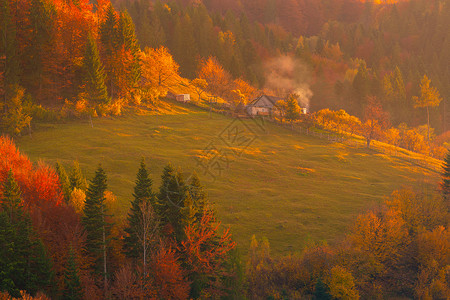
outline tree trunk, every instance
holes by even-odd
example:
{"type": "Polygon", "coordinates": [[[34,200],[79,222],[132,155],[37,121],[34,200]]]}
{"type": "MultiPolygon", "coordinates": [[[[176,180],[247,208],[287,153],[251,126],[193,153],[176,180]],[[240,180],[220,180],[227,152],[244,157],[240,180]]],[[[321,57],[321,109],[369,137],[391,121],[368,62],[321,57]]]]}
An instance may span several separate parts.
{"type": "Polygon", "coordinates": [[[103,258],[104,284],[104,294],[106,299],[107,297],[106,298],[107,288],[107,272],[106,249],[106,237],[105,230],[104,219],[103,206],[101,210],[102,216],[102,224],[103,222],[102,231],[102,235],[103,235],[102,239],[103,245],[102,244],[103,252],[103,258]]]}

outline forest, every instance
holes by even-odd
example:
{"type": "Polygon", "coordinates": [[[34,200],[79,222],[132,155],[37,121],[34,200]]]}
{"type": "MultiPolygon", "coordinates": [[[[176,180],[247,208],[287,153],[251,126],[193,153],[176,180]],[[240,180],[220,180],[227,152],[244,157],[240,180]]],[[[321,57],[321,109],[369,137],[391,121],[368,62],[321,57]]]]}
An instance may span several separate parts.
{"type": "Polygon", "coordinates": [[[448,228],[450,205],[450,131],[449,127],[450,103],[450,2],[445,0],[375,1],[337,0],[179,0],[168,1],[120,0],[0,0],[0,237],[0,298],[55,299],[381,299],[392,297],[423,299],[446,299],[450,293],[450,234],[448,228]],[[153,186],[154,175],[141,160],[125,221],[109,213],[109,207],[116,197],[108,188],[108,172],[99,164],[93,177],[88,179],[76,161],[73,165],[33,163],[15,146],[14,139],[38,131],[41,123],[61,124],[66,122],[118,116],[136,109],[159,113],[170,104],[166,96],[179,88],[191,91],[194,105],[212,111],[234,115],[259,95],[266,94],[282,97],[272,121],[278,124],[335,133],[346,138],[360,138],[370,147],[377,141],[443,160],[441,181],[434,191],[396,190],[382,203],[358,215],[354,225],[339,242],[314,244],[285,256],[271,256],[269,242],[262,237],[253,237],[246,258],[240,254],[229,229],[222,226],[198,176],[184,177],[185,171],[168,164],[161,175],[161,186],[153,186]],[[300,107],[308,108],[308,115],[300,114],[300,107]]]}

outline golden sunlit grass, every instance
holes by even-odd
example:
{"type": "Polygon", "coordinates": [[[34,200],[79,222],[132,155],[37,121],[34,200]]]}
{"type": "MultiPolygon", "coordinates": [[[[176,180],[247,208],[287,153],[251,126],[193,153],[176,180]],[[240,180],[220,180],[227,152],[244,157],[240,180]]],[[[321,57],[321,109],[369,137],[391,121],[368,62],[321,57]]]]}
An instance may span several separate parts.
{"type": "MultiPolygon", "coordinates": [[[[333,143],[313,137],[302,135],[272,124],[266,124],[266,133],[250,120],[243,120],[256,134],[254,142],[233,159],[229,166],[214,181],[197,164],[199,158],[212,159],[202,150],[213,142],[219,149],[231,150],[239,146],[225,147],[218,136],[233,120],[219,114],[209,114],[190,105],[180,105],[169,101],[172,110],[182,112],[168,115],[138,114],[134,111],[128,111],[121,117],[93,119],[94,128],[86,121],[41,125],[31,137],[27,136],[16,140],[18,147],[34,161],[41,159],[53,165],[58,158],[67,168],[73,160],[78,160],[88,176],[92,176],[98,163],[102,164],[108,175],[108,187],[117,197],[112,210],[114,214],[125,217],[130,204],[136,174],[141,158],[145,157],[156,191],[159,187],[161,173],[165,165],[170,162],[186,171],[197,170],[223,224],[231,227],[234,237],[245,254],[253,234],[267,237],[276,253],[301,250],[304,245],[313,241],[331,241],[343,235],[359,213],[380,201],[394,190],[406,185],[433,191],[439,179],[435,161],[430,159],[430,167],[416,163],[411,153],[399,150],[397,156],[366,149],[363,143],[351,146],[333,143]]],[[[375,148],[382,146],[375,142],[375,148]]]]}

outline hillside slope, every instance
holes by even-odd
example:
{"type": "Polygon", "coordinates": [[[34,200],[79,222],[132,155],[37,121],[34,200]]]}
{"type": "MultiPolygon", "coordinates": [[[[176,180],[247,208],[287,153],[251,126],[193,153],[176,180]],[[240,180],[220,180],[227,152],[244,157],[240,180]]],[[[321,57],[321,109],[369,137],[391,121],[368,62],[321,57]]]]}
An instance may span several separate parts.
{"type": "MultiPolygon", "coordinates": [[[[114,214],[124,216],[128,208],[136,174],[141,157],[145,157],[154,181],[154,187],[159,188],[160,178],[163,167],[170,162],[186,171],[186,176],[195,169],[206,187],[210,200],[215,203],[218,215],[224,225],[230,225],[235,239],[245,254],[252,235],[267,236],[275,252],[296,251],[311,241],[332,241],[343,234],[352,223],[356,214],[382,200],[384,196],[403,186],[422,186],[426,189],[434,189],[439,178],[438,172],[413,165],[405,161],[362,148],[355,148],[302,135],[269,123],[262,124],[249,120],[240,121],[216,114],[209,118],[209,113],[190,106],[184,106],[173,110],[174,114],[158,115],[130,112],[121,117],[95,119],[92,129],[89,123],[81,122],[44,126],[32,135],[16,140],[18,147],[34,161],[41,159],[53,165],[58,159],[68,168],[73,160],[78,160],[88,177],[92,176],[97,164],[101,163],[107,172],[109,189],[117,195],[118,200],[113,210],[114,214]],[[228,155],[220,159],[221,174],[211,169],[215,178],[203,172],[196,158],[200,158],[202,163],[207,163],[206,156],[214,152],[203,150],[214,147],[220,152],[227,151],[228,155]],[[235,132],[239,132],[243,135],[233,140],[235,132]]],[[[214,159],[210,159],[209,167],[216,167],[214,159]]]]}

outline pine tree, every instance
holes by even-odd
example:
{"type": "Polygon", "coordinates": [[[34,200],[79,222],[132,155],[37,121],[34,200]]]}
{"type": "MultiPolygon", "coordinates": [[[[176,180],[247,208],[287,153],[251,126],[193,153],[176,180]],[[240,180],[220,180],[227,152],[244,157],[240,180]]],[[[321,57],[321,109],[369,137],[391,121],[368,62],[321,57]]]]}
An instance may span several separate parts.
{"type": "Polygon", "coordinates": [[[312,299],[321,300],[331,300],[332,298],[330,294],[329,295],[329,290],[325,283],[323,282],[321,278],[319,278],[315,286],[314,293],[314,298],[312,299]]]}
{"type": "Polygon", "coordinates": [[[10,170],[6,179],[3,183],[3,194],[1,199],[2,205],[0,212],[0,290],[7,291],[13,296],[20,297],[20,290],[24,290],[34,295],[38,290],[48,291],[52,281],[51,263],[44,246],[42,242],[32,228],[31,220],[20,205],[20,191],[14,179],[10,170]]]}
{"type": "Polygon", "coordinates": [[[184,226],[192,221],[187,219],[195,214],[188,211],[192,208],[192,201],[182,175],[179,171],[177,171],[169,164],[164,169],[162,177],[162,182],[158,196],[155,210],[161,219],[162,225],[170,224],[173,227],[175,236],[178,242],[184,239],[184,226]]]}
{"type": "Polygon", "coordinates": [[[79,161],[75,161],[71,173],[69,177],[69,184],[70,192],[74,189],[76,188],[85,191],[87,187],[86,179],[82,173],[80,166],[78,162],[79,161]]]}
{"type": "Polygon", "coordinates": [[[196,172],[194,172],[189,182],[189,186],[188,187],[190,196],[191,196],[196,213],[195,214],[195,218],[196,220],[200,220],[202,218],[204,210],[207,206],[208,205],[208,201],[206,196],[206,192],[204,191],[204,187],[201,185],[200,180],[196,172]]]}
{"type": "Polygon", "coordinates": [[[92,36],[89,36],[86,46],[85,54],[83,60],[83,66],[82,68],[84,73],[83,80],[84,91],[86,94],[86,96],[90,103],[95,105],[104,104],[109,104],[110,100],[108,96],[107,91],[105,84],[106,76],[105,77],[104,69],[100,60],[98,51],[96,43],[92,36]]]}
{"type": "Polygon", "coordinates": [[[119,21],[119,39],[126,49],[130,51],[132,56],[133,60],[131,64],[131,69],[129,74],[129,78],[127,78],[128,84],[130,88],[135,87],[139,80],[141,76],[140,63],[140,50],[135,33],[135,29],[134,24],[129,14],[125,11],[120,14],[119,21]]]}
{"type": "Polygon", "coordinates": [[[105,72],[104,81],[107,86],[107,90],[112,98],[114,97],[116,88],[115,84],[117,75],[118,77],[121,74],[116,74],[114,67],[115,62],[114,55],[117,51],[119,47],[118,46],[117,18],[116,13],[111,3],[106,11],[106,15],[104,21],[100,25],[100,39],[102,47],[102,56],[105,63],[105,72]]]}
{"type": "Polygon", "coordinates": [[[86,201],[83,211],[84,215],[82,221],[86,234],[86,241],[84,249],[87,255],[93,259],[93,269],[95,273],[104,275],[104,288],[107,289],[107,250],[109,242],[109,229],[110,225],[105,221],[106,213],[105,196],[104,196],[107,186],[107,178],[104,171],[100,165],[97,169],[94,177],[90,183],[86,193],[86,201]]]}
{"type": "Polygon", "coordinates": [[[10,222],[14,223],[15,216],[17,212],[21,206],[21,192],[19,187],[15,180],[11,169],[9,169],[6,180],[2,183],[2,187],[3,193],[0,198],[0,202],[3,210],[8,214],[10,222]]]}
{"type": "Polygon", "coordinates": [[[286,113],[285,115],[286,119],[292,122],[300,117],[300,107],[299,107],[297,99],[295,95],[290,95],[286,103],[286,113]]]}
{"type": "Polygon", "coordinates": [[[144,160],[142,160],[138,171],[133,194],[134,199],[131,203],[130,211],[128,214],[128,226],[123,230],[128,234],[124,239],[124,243],[123,247],[125,252],[128,257],[136,259],[142,255],[142,247],[139,239],[138,234],[142,227],[142,213],[141,207],[144,202],[153,206],[155,205],[155,196],[152,190],[152,181],[149,176],[144,160]]]}
{"type": "Polygon", "coordinates": [[[71,191],[71,186],[68,175],[63,165],[58,161],[56,163],[56,170],[61,186],[62,191],[64,195],[64,200],[68,203],[70,197],[71,191]]]}
{"type": "Polygon", "coordinates": [[[79,300],[83,299],[83,294],[79,276],[78,273],[78,267],[75,260],[75,255],[72,245],[69,250],[69,254],[67,262],[67,267],[65,272],[64,281],[64,289],[62,295],[62,299],[73,300],[79,300]]]}
{"type": "Polygon", "coordinates": [[[450,150],[449,150],[446,157],[443,170],[441,187],[443,196],[445,201],[446,201],[449,209],[450,209],[450,150]]]}

